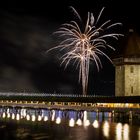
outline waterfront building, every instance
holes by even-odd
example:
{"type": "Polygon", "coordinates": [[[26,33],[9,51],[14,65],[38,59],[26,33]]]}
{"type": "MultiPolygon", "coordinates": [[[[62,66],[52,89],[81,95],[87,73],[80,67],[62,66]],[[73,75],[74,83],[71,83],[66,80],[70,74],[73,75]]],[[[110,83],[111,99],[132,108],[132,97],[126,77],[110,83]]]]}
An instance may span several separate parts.
{"type": "Polygon", "coordinates": [[[129,33],[124,38],[124,43],[122,48],[124,48],[118,56],[113,60],[115,67],[115,95],[118,96],[140,96],[140,35],[136,33],[133,29],[129,29],[129,33]]]}

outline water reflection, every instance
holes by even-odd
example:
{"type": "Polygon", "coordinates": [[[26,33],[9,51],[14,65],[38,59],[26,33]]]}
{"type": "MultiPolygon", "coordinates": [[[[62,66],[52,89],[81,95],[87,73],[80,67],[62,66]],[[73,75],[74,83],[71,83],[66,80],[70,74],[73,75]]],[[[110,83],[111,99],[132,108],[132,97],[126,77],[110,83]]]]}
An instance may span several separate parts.
{"type": "Polygon", "coordinates": [[[109,128],[110,130],[109,126],[109,122],[107,121],[106,120],[103,124],[103,135],[107,138],[109,138],[109,128]]]}
{"type": "Polygon", "coordinates": [[[129,140],[129,125],[128,124],[124,124],[123,129],[123,136],[124,140],[129,140]]]}
{"type": "Polygon", "coordinates": [[[62,118],[58,117],[56,119],[56,124],[60,124],[61,123],[61,119],[62,118]]]}
{"type": "Polygon", "coordinates": [[[32,115],[32,119],[30,120],[35,121],[36,120],[36,116],[34,115],[32,115]]]}
{"type": "Polygon", "coordinates": [[[116,140],[122,140],[122,124],[120,123],[119,122],[116,126],[116,140]]]}
{"type": "Polygon", "coordinates": [[[87,111],[84,111],[83,116],[83,124],[84,128],[87,128],[90,124],[90,120],[88,120],[88,115],[87,111]]]}
{"type": "Polygon", "coordinates": [[[129,140],[130,137],[129,136],[130,131],[129,130],[129,125],[128,124],[124,124],[124,126],[122,123],[118,123],[116,126],[116,140],[129,140]]]}
{"type": "Polygon", "coordinates": [[[93,123],[93,127],[96,128],[100,127],[99,126],[99,123],[96,119],[93,123]]]}
{"type": "MultiPolygon", "coordinates": [[[[32,133],[37,131],[35,128],[31,128],[34,130],[27,130],[16,128],[17,137],[18,137],[22,134],[25,138],[26,137],[32,134],[32,138],[33,137],[47,138],[48,138],[48,132],[49,130],[51,134],[54,133],[58,138],[59,136],[63,140],[62,136],[66,136],[65,140],[66,139],[77,140],[82,140],[80,139],[87,140],[92,139],[97,140],[99,139],[104,140],[108,139],[115,140],[132,140],[134,135],[136,136],[135,140],[140,140],[140,126],[133,128],[132,124],[130,125],[128,121],[128,123],[124,122],[114,122],[114,117],[112,120],[112,112],[102,112],[90,111],[92,112],[86,111],[65,110],[61,110],[53,109],[54,110],[47,109],[23,108],[1,107],[0,110],[0,121],[5,121],[22,123],[22,121],[27,122],[31,125],[36,124],[38,124],[37,127],[44,127],[40,130],[40,128],[38,131],[44,131],[43,134],[33,134],[32,133]],[[47,129],[47,131],[43,130],[43,129],[47,129]]],[[[1,133],[1,129],[6,129],[6,127],[3,123],[0,127],[0,131],[1,133]]],[[[55,139],[51,137],[51,140],[55,139]]]]}
{"type": "Polygon", "coordinates": [[[16,114],[12,113],[12,119],[15,119],[15,115],[16,114]]]}
{"type": "Polygon", "coordinates": [[[69,125],[70,127],[74,127],[75,123],[75,121],[72,117],[69,121],[69,125]]]}
{"type": "Polygon", "coordinates": [[[30,118],[30,115],[28,114],[27,113],[26,118],[29,122],[30,118]]]}
{"type": "Polygon", "coordinates": [[[48,116],[44,116],[44,121],[48,121],[48,116]]]}
{"type": "Polygon", "coordinates": [[[82,125],[82,121],[79,117],[76,123],[79,127],[80,126],[82,125]]]}
{"type": "Polygon", "coordinates": [[[20,115],[18,114],[16,114],[16,120],[20,120],[20,115]]]}
{"type": "Polygon", "coordinates": [[[51,113],[52,113],[51,116],[51,120],[54,121],[55,119],[55,110],[52,110],[51,113]]]}
{"type": "Polygon", "coordinates": [[[40,115],[38,115],[38,121],[41,121],[42,120],[42,116],[40,115]]]}

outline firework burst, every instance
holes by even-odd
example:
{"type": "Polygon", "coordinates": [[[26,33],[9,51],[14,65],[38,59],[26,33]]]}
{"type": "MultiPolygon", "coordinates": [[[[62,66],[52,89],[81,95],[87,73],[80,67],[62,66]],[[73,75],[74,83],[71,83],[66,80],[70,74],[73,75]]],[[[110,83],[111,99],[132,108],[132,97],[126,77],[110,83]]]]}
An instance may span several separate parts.
{"type": "Polygon", "coordinates": [[[72,7],[71,8],[77,16],[78,22],[74,21],[70,21],[70,23],[66,23],[61,26],[58,31],[54,33],[57,34],[64,39],[59,43],[59,45],[48,50],[49,51],[55,49],[59,49],[60,51],[65,50],[65,52],[62,56],[61,58],[62,60],[61,64],[65,63],[65,67],[67,67],[72,61],[79,69],[79,83],[81,80],[83,92],[83,95],[86,95],[87,93],[88,82],[89,70],[90,61],[94,61],[98,70],[103,67],[100,59],[100,56],[104,56],[111,62],[112,62],[110,58],[103,52],[101,48],[109,48],[113,50],[115,50],[113,46],[109,45],[107,41],[107,38],[111,38],[118,39],[119,36],[122,36],[122,34],[114,33],[107,33],[108,30],[115,26],[122,25],[121,23],[111,23],[111,20],[108,20],[99,25],[98,24],[101,16],[103,12],[104,8],[101,10],[96,20],[95,17],[94,19],[93,13],[88,12],[87,21],[86,19],[85,27],[81,26],[83,22],[82,21],[80,16],[76,10],[72,7]]]}

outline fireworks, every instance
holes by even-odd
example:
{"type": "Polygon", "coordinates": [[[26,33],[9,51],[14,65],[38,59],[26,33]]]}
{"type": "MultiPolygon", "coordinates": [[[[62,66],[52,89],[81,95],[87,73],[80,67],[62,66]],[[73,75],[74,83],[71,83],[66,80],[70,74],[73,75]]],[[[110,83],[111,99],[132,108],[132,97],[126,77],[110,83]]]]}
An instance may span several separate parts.
{"type": "Polygon", "coordinates": [[[98,70],[103,67],[100,59],[100,56],[105,56],[108,60],[112,62],[110,58],[105,54],[101,48],[110,48],[115,51],[114,47],[109,44],[108,43],[106,39],[111,38],[118,39],[119,36],[122,36],[122,34],[114,33],[107,33],[108,30],[115,26],[122,25],[121,23],[111,23],[111,20],[108,20],[99,25],[100,18],[103,12],[104,8],[101,10],[96,20],[95,17],[94,19],[93,13],[88,12],[86,23],[84,27],[82,25],[83,23],[80,16],[77,12],[73,7],[71,7],[78,19],[78,22],[74,21],[70,21],[70,23],[66,23],[61,26],[58,31],[55,32],[55,34],[58,34],[62,39],[58,46],[55,47],[50,49],[49,51],[54,49],[58,49],[65,52],[62,56],[61,58],[62,60],[61,64],[65,63],[65,67],[67,67],[70,63],[71,62],[75,64],[79,69],[79,83],[81,80],[83,92],[83,95],[86,95],[87,93],[88,82],[89,70],[90,61],[94,61],[98,70]]]}

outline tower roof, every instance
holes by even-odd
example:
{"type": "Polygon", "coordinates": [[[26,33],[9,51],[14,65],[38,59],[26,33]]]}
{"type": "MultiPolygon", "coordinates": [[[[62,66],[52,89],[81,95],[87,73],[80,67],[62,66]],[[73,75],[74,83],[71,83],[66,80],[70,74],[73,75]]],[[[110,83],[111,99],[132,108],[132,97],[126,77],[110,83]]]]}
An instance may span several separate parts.
{"type": "Polygon", "coordinates": [[[136,57],[140,58],[140,35],[133,30],[134,29],[129,29],[129,31],[122,40],[122,45],[121,43],[120,50],[117,52],[120,54],[116,55],[116,58],[120,57],[129,58],[129,57],[134,58],[138,58],[136,57]]]}

